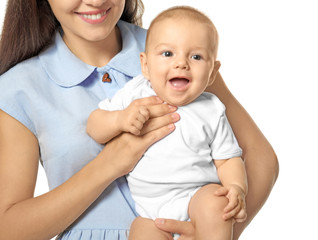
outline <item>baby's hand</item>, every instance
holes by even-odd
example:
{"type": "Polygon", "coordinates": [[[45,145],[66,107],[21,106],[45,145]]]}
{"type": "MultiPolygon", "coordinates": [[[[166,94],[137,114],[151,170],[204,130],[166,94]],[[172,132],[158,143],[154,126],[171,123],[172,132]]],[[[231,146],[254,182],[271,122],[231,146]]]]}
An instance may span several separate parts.
{"type": "Polygon", "coordinates": [[[142,106],[132,103],[125,109],[121,112],[121,116],[119,120],[122,127],[121,131],[129,132],[135,135],[139,135],[143,127],[145,122],[149,119],[150,115],[149,111],[146,106],[142,106]]]}
{"type": "Polygon", "coordinates": [[[223,216],[224,220],[228,220],[232,218],[237,222],[243,222],[245,221],[247,217],[246,206],[245,198],[246,194],[240,186],[233,184],[226,186],[219,189],[214,193],[218,196],[225,196],[230,201],[224,209],[224,214],[223,216]]]}

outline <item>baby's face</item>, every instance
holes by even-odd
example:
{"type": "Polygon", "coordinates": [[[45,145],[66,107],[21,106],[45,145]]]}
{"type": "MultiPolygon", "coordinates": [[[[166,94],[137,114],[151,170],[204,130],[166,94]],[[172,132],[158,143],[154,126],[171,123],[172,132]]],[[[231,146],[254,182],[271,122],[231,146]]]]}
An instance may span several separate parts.
{"type": "Polygon", "coordinates": [[[198,22],[185,19],[180,20],[166,19],[159,22],[154,25],[149,37],[146,54],[142,54],[141,59],[144,76],[149,79],[154,90],[159,97],[166,102],[172,105],[179,106],[185,105],[196,99],[206,88],[209,84],[211,79],[215,59],[213,51],[213,37],[211,37],[211,29],[205,24],[199,24],[198,22]]]}

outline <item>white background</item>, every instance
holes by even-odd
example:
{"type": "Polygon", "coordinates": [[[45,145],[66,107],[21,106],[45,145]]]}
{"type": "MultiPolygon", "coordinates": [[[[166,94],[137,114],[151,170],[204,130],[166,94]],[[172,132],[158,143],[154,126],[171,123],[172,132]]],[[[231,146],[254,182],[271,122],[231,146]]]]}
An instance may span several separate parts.
{"type": "MultiPolygon", "coordinates": [[[[144,27],[148,27],[150,21],[157,13],[166,8],[175,5],[191,5],[205,12],[215,24],[219,32],[220,38],[219,59],[222,63],[221,72],[230,89],[248,111],[273,146],[280,160],[280,175],[271,195],[263,208],[241,237],[244,240],[279,240],[283,239],[296,240],[303,239],[307,240],[318,239],[317,233],[318,196],[317,192],[318,174],[317,165],[318,133],[318,118],[317,109],[318,97],[316,93],[318,89],[318,18],[316,0],[269,0],[265,1],[255,0],[194,0],[144,0],[145,8],[144,27]]],[[[41,169],[35,194],[39,194],[47,190],[46,181],[41,169]]],[[[5,1],[1,0],[1,24],[3,19],[5,1]]]]}

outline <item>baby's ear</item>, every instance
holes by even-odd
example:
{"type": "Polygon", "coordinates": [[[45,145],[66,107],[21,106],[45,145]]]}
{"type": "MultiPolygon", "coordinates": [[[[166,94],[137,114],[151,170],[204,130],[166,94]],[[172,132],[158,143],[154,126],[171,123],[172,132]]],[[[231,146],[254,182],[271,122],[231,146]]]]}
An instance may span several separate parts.
{"type": "Polygon", "coordinates": [[[208,84],[209,86],[212,85],[216,77],[221,65],[220,61],[215,61],[214,63],[214,67],[211,75],[210,78],[209,84],[208,84]]]}
{"type": "Polygon", "coordinates": [[[145,52],[141,52],[140,54],[141,70],[144,77],[149,80],[149,72],[147,62],[147,57],[145,52]]]}

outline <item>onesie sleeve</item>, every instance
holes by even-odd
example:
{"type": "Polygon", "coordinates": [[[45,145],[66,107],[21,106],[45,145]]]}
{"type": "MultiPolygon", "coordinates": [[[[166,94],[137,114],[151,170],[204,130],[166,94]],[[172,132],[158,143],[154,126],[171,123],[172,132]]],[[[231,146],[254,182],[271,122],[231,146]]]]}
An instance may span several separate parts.
{"type": "Polygon", "coordinates": [[[221,103],[223,107],[223,109],[220,115],[219,114],[219,119],[211,145],[212,153],[212,158],[215,160],[220,160],[227,159],[235,157],[240,157],[242,154],[242,150],[239,146],[239,145],[228,120],[225,113],[225,106],[221,103]]]}
{"type": "Polygon", "coordinates": [[[126,84],[123,89],[118,90],[116,94],[110,99],[107,98],[101,101],[98,106],[100,109],[110,111],[122,110],[126,108],[126,103],[125,99],[129,93],[129,88],[128,90],[126,84]]]}
{"type": "Polygon", "coordinates": [[[115,95],[110,99],[105,99],[99,103],[98,107],[103,110],[114,111],[118,110],[122,110],[128,107],[131,102],[136,99],[149,96],[147,90],[144,97],[143,93],[143,89],[147,86],[148,81],[144,79],[143,75],[138,75],[138,76],[134,78],[125,84],[124,87],[117,91],[115,95]]]}

